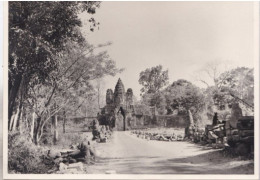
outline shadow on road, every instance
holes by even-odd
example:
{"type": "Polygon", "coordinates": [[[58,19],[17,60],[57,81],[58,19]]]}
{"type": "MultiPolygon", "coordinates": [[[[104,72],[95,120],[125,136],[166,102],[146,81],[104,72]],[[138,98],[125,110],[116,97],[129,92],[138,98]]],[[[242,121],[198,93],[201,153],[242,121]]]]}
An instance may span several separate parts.
{"type": "Polygon", "coordinates": [[[242,160],[238,158],[224,157],[221,150],[213,150],[209,147],[203,146],[196,144],[185,142],[161,142],[145,141],[124,133],[117,133],[114,138],[107,144],[99,146],[100,153],[101,157],[97,157],[97,161],[93,168],[91,173],[104,173],[108,171],[114,171],[118,174],[254,174],[254,165],[253,160],[242,160]]]}

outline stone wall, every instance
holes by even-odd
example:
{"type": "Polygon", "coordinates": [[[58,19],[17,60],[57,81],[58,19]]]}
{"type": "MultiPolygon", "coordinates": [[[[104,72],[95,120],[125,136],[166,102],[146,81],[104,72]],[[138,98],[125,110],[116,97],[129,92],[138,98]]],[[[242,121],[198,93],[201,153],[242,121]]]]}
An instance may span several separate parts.
{"type": "Polygon", "coordinates": [[[156,118],[157,125],[161,127],[180,127],[184,128],[188,126],[189,124],[188,118],[187,116],[179,115],[157,115],[156,118]]]}
{"type": "MultiPolygon", "coordinates": [[[[188,118],[187,116],[179,115],[158,115],[154,116],[144,115],[135,115],[136,121],[136,126],[137,128],[154,127],[179,127],[184,128],[188,126],[189,124],[188,118]]],[[[131,127],[134,128],[136,127],[131,127]]]]}

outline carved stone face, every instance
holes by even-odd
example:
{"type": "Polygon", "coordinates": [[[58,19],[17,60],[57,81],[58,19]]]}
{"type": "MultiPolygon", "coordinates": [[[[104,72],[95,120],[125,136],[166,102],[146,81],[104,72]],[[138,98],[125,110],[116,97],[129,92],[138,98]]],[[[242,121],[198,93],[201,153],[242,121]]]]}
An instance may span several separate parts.
{"type": "Polygon", "coordinates": [[[125,91],[124,86],[121,80],[119,79],[115,87],[114,96],[114,101],[116,106],[117,106],[124,103],[125,99],[125,91]]]}
{"type": "Polygon", "coordinates": [[[133,92],[131,88],[129,88],[128,90],[127,88],[126,99],[128,104],[132,104],[133,102],[133,92]]]}
{"type": "Polygon", "coordinates": [[[108,89],[106,93],[106,104],[113,104],[114,95],[112,89],[108,89]]]}

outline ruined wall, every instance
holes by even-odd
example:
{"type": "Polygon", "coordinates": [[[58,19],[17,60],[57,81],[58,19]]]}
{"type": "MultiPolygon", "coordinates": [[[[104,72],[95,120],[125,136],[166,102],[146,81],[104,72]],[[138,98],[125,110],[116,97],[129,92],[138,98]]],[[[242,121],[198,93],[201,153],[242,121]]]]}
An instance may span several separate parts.
{"type": "Polygon", "coordinates": [[[166,127],[182,127],[184,128],[188,126],[189,125],[188,118],[187,116],[181,115],[160,115],[156,116],[157,123],[159,126],[166,127]]]}
{"type": "Polygon", "coordinates": [[[154,116],[144,115],[137,115],[135,116],[136,120],[136,127],[140,127],[138,128],[144,127],[142,128],[149,127],[177,127],[184,128],[188,126],[189,124],[188,120],[188,116],[180,115],[158,115],[154,116]]]}

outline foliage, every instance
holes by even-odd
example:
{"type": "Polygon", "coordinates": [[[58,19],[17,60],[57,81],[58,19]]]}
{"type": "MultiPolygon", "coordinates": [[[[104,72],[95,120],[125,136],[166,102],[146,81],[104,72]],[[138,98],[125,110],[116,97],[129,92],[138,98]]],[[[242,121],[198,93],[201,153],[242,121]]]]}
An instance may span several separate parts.
{"type": "Polygon", "coordinates": [[[251,105],[255,104],[254,103],[254,84],[253,69],[242,67],[237,67],[239,68],[232,69],[221,74],[216,81],[219,86],[211,86],[207,88],[204,92],[208,111],[211,111],[211,114],[213,114],[213,111],[223,110],[227,107],[231,107],[232,103],[237,100],[238,97],[240,99],[251,105]],[[216,107],[214,110],[214,106],[216,107]]]}
{"type": "MultiPolygon", "coordinates": [[[[48,82],[34,86],[32,88],[29,92],[28,100],[35,106],[34,109],[40,114],[48,108],[51,110],[50,108],[55,108],[54,105],[57,104],[58,106],[63,105],[63,109],[67,111],[77,111],[87,101],[92,101],[95,95],[95,91],[90,81],[97,78],[100,78],[106,75],[114,75],[119,72],[115,66],[114,62],[109,57],[106,52],[99,53],[98,55],[91,53],[87,56],[82,56],[84,50],[85,52],[88,47],[82,48],[78,47],[77,49],[73,49],[65,56],[65,60],[63,62],[60,66],[59,71],[50,73],[50,79],[48,82]],[[51,104],[47,107],[46,104],[51,104]],[[75,51],[74,53],[70,52],[75,51]]],[[[88,52],[92,50],[89,48],[88,52]]]]}
{"type": "Polygon", "coordinates": [[[30,174],[35,173],[47,173],[50,167],[46,166],[43,162],[43,159],[40,157],[47,152],[44,148],[36,146],[32,142],[28,141],[27,137],[23,134],[22,136],[20,133],[9,133],[8,138],[8,168],[9,172],[13,171],[16,173],[30,174]]]}
{"type": "Polygon", "coordinates": [[[229,91],[241,99],[253,105],[254,103],[254,82],[253,69],[249,68],[241,67],[237,67],[239,68],[233,69],[222,74],[220,76],[218,79],[218,82],[222,84],[222,87],[223,91],[229,91]]]}
{"type": "Polygon", "coordinates": [[[82,142],[86,142],[91,140],[92,134],[90,133],[64,133],[66,134],[62,134],[62,137],[61,135],[58,141],[56,146],[55,144],[56,149],[57,147],[60,148],[67,148],[71,146],[69,145],[74,145],[78,144],[82,142]]]}
{"type": "Polygon", "coordinates": [[[205,64],[202,68],[202,69],[195,73],[195,78],[202,83],[208,87],[213,86],[214,86],[217,88],[221,88],[222,83],[218,81],[218,79],[222,73],[226,72],[231,68],[230,64],[226,61],[225,62],[221,60],[214,60],[216,61],[209,62],[205,64]]]}
{"type": "Polygon", "coordinates": [[[168,70],[163,71],[162,67],[163,66],[159,65],[158,66],[150,68],[148,68],[140,73],[139,78],[139,85],[140,83],[143,87],[141,90],[142,95],[143,94],[148,93],[153,93],[157,92],[163,88],[164,86],[168,84],[168,70]]]}
{"type": "Polygon", "coordinates": [[[151,112],[150,107],[141,102],[137,102],[134,106],[135,112],[135,114],[151,115],[151,112]]]}
{"type": "Polygon", "coordinates": [[[166,103],[167,101],[168,108],[172,108],[174,110],[178,110],[179,114],[187,114],[188,110],[191,110],[192,114],[196,114],[200,112],[203,109],[204,105],[204,97],[200,89],[191,83],[186,80],[181,79],[172,83],[172,85],[168,86],[165,91],[166,103]]]}
{"type": "Polygon", "coordinates": [[[150,68],[148,68],[140,73],[139,80],[139,84],[140,84],[144,87],[141,89],[142,99],[142,103],[146,106],[152,107],[156,107],[157,112],[160,114],[165,114],[165,108],[166,104],[164,95],[161,91],[164,86],[168,84],[168,70],[163,71],[162,65],[158,65],[158,66],[150,68]]]}
{"type": "Polygon", "coordinates": [[[151,107],[155,107],[157,112],[161,115],[165,114],[166,112],[166,101],[165,96],[163,92],[159,91],[160,92],[152,93],[147,93],[143,95],[142,99],[142,103],[146,105],[147,106],[151,107]]]}
{"type": "MultiPolygon", "coordinates": [[[[85,11],[91,14],[95,13],[95,8],[99,7],[99,2],[63,2],[9,2],[9,62],[8,60],[9,75],[9,128],[11,123],[11,117],[14,113],[18,113],[18,119],[20,118],[25,96],[31,87],[45,83],[50,80],[50,73],[56,71],[63,60],[62,58],[58,59],[57,57],[62,57],[64,53],[63,53],[69,42],[76,42],[79,46],[84,46],[85,40],[79,30],[81,22],[77,15],[81,12],[85,11]]],[[[93,19],[90,23],[96,23],[93,19]]]]}
{"type": "Polygon", "coordinates": [[[93,2],[10,2],[9,5],[9,73],[10,85],[14,82],[16,75],[25,73],[28,76],[35,75],[39,80],[44,81],[50,71],[54,70],[58,64],[55,54],[62,56],[61,52],[66,46],[66,42],[73,41],[79,43],[83,43],[84,39],[78,28],[82,25],[77,15],[80,11],[85,11],[93,13],[95,8],[99,6],[99,3],[93,2]],[[93,11],[89,10],[93,8],[93,11]]]}
{"type": "MultiPolygon", "coordinates": [[[[36,130],[43,127],[50,118],[61,110],[67,114],[75,114],[84,107],[86,108],[87,104],[95,99],[96,95],[95,89],[90,81],[95,79],[104,77],[106,75],[112,75],[112,76],[121,71],[115,67],[115,63],[110,58],[106,51],[96,54],[92,51],[94,47],[86,45],[84,48],[72,43],[68,45],[68,50],[64,51],[64,55],[62,63],[60,63],[58,71],[49,73],[49,80],[44,83],[34,83],[38,85],[31,86],[28,92],[27,101],[30,106],[30,109],[34,110],[40,119],[36,130]]],[[[96,114],[98,110],[98,104],[96,104],[96,114]]],[[[38,139],[40,139],[42,132],[40,132],[38,139]]],[[[30,83],[33,83],[38,80],[36,79],[30,83]]]]}
{"type": "MultiPolygon", "coordinates": [[[[110,45],[110,43],[98,45],[97,48],[87,43],[80,30],[81,24],[78,14],[84,12],[91,14],[95,14],[95,9],[99,7],[100,2],[9,2],[9,8],[10,12],[9,35],[10,39],[9,46],[9,126],[19,124],[19,120],[23,114],[27,114],[29,118],[35,125],[31,126],[34,137],[33,141],[37,144],[41,139],[45,126],[54,115],[58,115],[65,116],[65,112],[69,113],[73,112],[78,113],[87,104],[95,98],[96,92],[91,82],[93,80],[102,78],[107,75],[113,76],[122,70],[117,69],[115,63],[105,51],[96,53],[95,49],[110,45]],[[36,118],[33,120],[31,116],[32,112],[36,113],[36,118]]],[[[90,18],[89,23],[92,27],[90,30],[98,25],[94,18],[90,18]]],[[[100,110],[97,107],[90,111],[100,110]]]]}

